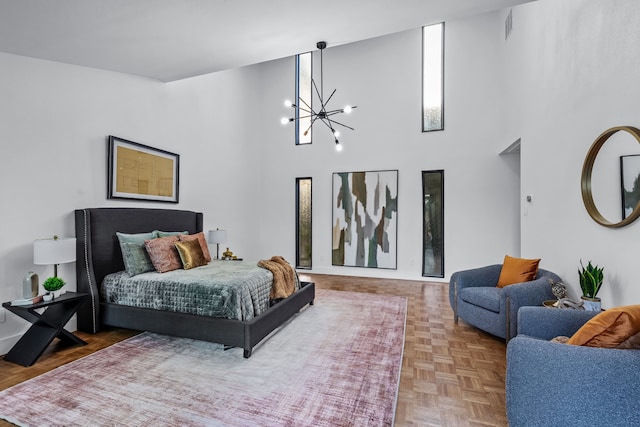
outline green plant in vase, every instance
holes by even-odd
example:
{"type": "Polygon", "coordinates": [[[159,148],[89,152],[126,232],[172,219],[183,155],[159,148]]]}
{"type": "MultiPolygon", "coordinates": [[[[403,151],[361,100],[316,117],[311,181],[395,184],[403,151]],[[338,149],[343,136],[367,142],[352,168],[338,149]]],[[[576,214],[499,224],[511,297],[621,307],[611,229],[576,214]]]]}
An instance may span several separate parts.
{"type": "Polygon", "coordinates": [[[604,277],[603,271],[605,267],[598,267],[597,265],[593,265],[590,260],[585,268],[584,264],[580,261],[581,268],[578,270],[580,286],[582,291],[582,298],[585,310],[592,311],[599,311],[601,308],[601,300],[597,296],[598,293],[602,285],[604,277]]]}
{"type": "Polygon", "coordinates": [[[46,291],[50,293],[54,293],[54,294],[62,288],[66,283],[64,280],[56,276],[54,277],[50,277],[44,281],[43,286],[46,291]]]}

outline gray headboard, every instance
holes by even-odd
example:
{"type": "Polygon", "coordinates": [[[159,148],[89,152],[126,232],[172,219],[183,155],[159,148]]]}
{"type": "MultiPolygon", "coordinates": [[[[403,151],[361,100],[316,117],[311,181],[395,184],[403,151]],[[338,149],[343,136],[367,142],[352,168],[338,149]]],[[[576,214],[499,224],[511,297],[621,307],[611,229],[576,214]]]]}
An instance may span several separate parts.
{"type": "Polygon", "coordinates": [[[115,232],[132,233],[150,232],[154,230],[173,231],[187,231],[191,234],[203,231],[203,214],[197,212],[180,210],[136,208],[89,208],[75,210],[75,224],[77,244],[76,253],[77,291],[89,293],[91,299],[83,304],[78,312],[78,330],[96,333],[99,329],[99,287],[106,274],[124,270],[121,250],[115,232]]]}

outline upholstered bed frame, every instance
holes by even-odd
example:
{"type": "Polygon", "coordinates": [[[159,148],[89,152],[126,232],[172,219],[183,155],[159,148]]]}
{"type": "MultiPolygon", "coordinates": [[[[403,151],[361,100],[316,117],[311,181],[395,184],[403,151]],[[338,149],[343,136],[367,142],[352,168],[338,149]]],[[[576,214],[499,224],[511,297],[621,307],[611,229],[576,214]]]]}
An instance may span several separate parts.
{"type": "Polygon", "coordinates": [[[191,234],[203,231],[203,213],[180,210],[136,208],[90,208],[75,211],[75,221],[77,245],[77,291],[90,294],[78,311],[78,330],[95,333],[104,325],[221,343],[226,346],[244,348],[244,358],[250,357],[254,347],[264,338],[307,304],[313,304],[315,296],[315,285],[304,281],[300,290],[270,308],[265,312],[249,321],[217,318],[112,304],[101,300],[99,288],[106,274],[124,270],[121,251],[115,232],[138,233],[156,230],[186,230],[191,234]]]}

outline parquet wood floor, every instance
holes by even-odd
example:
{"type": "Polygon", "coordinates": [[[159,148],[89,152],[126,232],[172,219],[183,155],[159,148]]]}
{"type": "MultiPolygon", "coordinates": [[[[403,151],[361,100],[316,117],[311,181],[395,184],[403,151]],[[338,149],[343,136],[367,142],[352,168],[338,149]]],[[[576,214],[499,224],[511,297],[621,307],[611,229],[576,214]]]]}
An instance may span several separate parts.
{"type": "MultiPolygon", "coordinates": [[[[448,301],[448,287],[446,283],[309,274],[303,274],[301,279],[315,281],[317,288],[337,290],[406,296],[408,300],[408,308],[404,354],[395,422],[396,427],[417,426],[506,426],[504,386],[505,376],[505,345],[503,341],[472,327],[461,320],[458,325],[454,325],[453,314],[448,301]]],[[[136,332],[119,329],[114,329],[94,335],[78,333],[81,338],[88,342],[87,346],[66,348],[56,341],[32,367],[25,368],[0,359],[0,390],[4,389],[132,336],[136,332]]],[[[0,420],[0,426],[10,425],[0,420]]]]}
{"type": "Polygon", "coordinates": [[[301,279],[314,281],[317,288],[405,296],[408,300],[408,305],[404,353],[395,422],[395,427],[418,426],[506,426],[505,392],[506,348],[504,341],[481,331],[460,320],[458,324],[454,325],[453,312],[448,301],[448,283],[309,274],[301,275],[301,279]]]}

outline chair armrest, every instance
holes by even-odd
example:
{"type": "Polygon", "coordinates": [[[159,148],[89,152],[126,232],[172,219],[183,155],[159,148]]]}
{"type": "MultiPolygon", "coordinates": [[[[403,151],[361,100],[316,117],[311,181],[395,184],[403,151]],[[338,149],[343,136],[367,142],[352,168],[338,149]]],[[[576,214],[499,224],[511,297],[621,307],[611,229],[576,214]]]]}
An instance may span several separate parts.
{"type": "Polygon", "coordinates": [[[501,301],[502,299],[501,306],[502,306],[507,297],[511,300],[511,305],[516,311],[519,307],[526,306],[541,306],[544,301],[555,298],[551,290],[551,285],[546,277],[541,277],[531,281],[506,286],[502,288],[501,301]]]}
{"type": "Polygon", "coordinates": [[[458,290],[468,287],[496,286],[501,271],[502,265],[498,264],[483,267],[460,271],[453,273],[451,277],[451,283],[457,282],[458,290]]]}
{"type": "Polygon", "coordinates": [[[451,306],[455,310],[455,296],[463,288],[469,287],[492,286],[496,286],[501,271],[502,265],[500,264],[487,266],[455,272],[451,275],[449,286],[449,298],[451,306]]]}
{"type": "Polygon", "coordinates": [[[571,337],[581,326],[598,313],[590,311],[529,306],[520,308],[518,312],[518,333],[532,337],[548,340],[558,336],[566,336],[571,337]]]}
{"type": "Polygon", "coordinates": [[[511,427],[535,425],[548,426],[583,425],[612,425],[623,426],[640,425],[640,414],[637,404],[640,393],[640,350],[625,350],[594,348],[555,343],[520,335],[510,340],[507,349],[506,396],[508,422],[511,427]]]}

